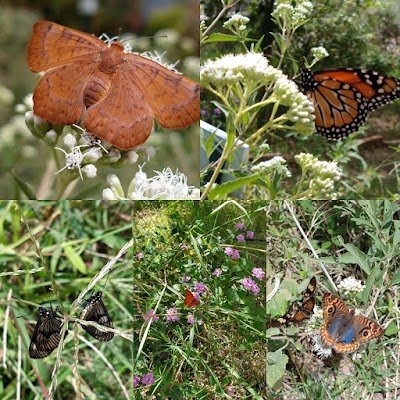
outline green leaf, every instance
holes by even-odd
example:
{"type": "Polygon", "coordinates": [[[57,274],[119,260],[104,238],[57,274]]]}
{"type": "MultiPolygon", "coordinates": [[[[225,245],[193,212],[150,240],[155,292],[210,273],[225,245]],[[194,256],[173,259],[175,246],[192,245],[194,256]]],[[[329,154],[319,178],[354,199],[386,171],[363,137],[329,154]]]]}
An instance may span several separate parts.
{"type": "Polygon", "coordinates": [[[19,177],[15,174],[14,170],[13,170],[10,172],[14,180],[18,186],[26,196],[29,200],[36,200],[36,197],[34,193],[27,183],[26,183],[19,177]]]}
{"type": "Polygon", "coordinates": [[[65,253],[67,257],[73,266],[80,272],[86,275],[88,273],[86,265],[78,253],[74,250],[72,246],[68,245],[63,249],[65,249],[65,253]]]}
{"type": "Polygon", "coordinates": [[[270,315],[272,319],[275,319],[282,316],[286,313],[289,301],[292,297],[291,293],[288,290],[284,289],[283,290],[279,290],[276,294],[272,299],[268,301],[267,306],[267,311],[268,315],[270,315]]]}
{"type": "Polygon", "coordinates": [[[222,184],[212,189],[209,194],[208,199],[211,200],[217,200],[225,198],[229,193],[246,185],[260,178],[260,174],[255,174],[253,175],[242,178],[239,178],[222,184]]]}
{"type": "Polygon", "coordinates": [[[206,42],[233,42],[242,41],[243,39],[236,37],[238,36],[225,34],[219,33],[213,33],[207,40],[206,42]]]}
{"type": "Polygon", "coordinates": [[[397,336],[399,330],[395,322],[391,321],[385,330],[385,336],[389,337],[393,336],[397,336]]]}
{"type": "Polygon", "coordinates": [[[388,286],[394,286],[399,284],[400,282],[400,270],[394,274],[390,282],[390,285],[388,286]]]}
{"type": "Polygon", "coordinates": [[[288,358],[281,350],[275,351],[277,352],[267,354],[267,371],[268,371],[266,380],[268,387],[273,388],[271,389],[277,390],[281,387],[283,378],[285,374],[286,370],[286,366],[288,362],[288,358]]]}
{"type": "Polygon", "coordinates": [[[255,45],[253,50],[254,52],[258,52],[261,46],[263,40],[265,36],[266,35],[262,35],[260,39],[259,39],[255,45]]]}
{"type": "Polygon", "coordinates": [[[342,255],[338,257],[338,262],[341,263],[345,264],[349,264],[353,263],[359,265],[362,270],[367,274],[370,274],[370,267],[367,255],[359,249],[353,245],[351,244],[344,244],[344,246],[348,251],[349,253],[342,254],[342,255]]]}
{"type": "Polygon", "coordinates": [[[396,220],[394,222],[394,231],[395,229],[393,236],[392,242],[392,246],[395,250],[397,248],[400,241],[400,221],[396,220]]]}
{"type": "Polygon", "coordinates": [[[214,140],[216,133],[217,130],[216,130],[212,133],[211,133],[208,139],[204,141],[204,149],[207,155],[207,158],[211,158],[210,157],[214,150],[215,149],[214,144],[214,140]]]}

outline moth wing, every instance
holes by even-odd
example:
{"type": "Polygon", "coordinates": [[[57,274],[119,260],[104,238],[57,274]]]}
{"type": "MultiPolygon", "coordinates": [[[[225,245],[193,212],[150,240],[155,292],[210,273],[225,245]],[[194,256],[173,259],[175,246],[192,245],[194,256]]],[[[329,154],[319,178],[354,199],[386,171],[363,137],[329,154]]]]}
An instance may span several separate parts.
{"type": "Polygon", "coordinates": [[[129,53],[125,55],[127,61],[124,66],[125,72],[132,82],[136,82],[154,113],[156,119],[160,125],[166,128],[185,128],[196,122],[200,119],[200,88],[197,83],[164,67],[156,62],[141,56],[129,53]]]}
{"type": "Polygon", "coordinates": [[[33,99],[34,105],[33,110],[35,114],[49,121],[65,124],[72,124],[77,122],[81,117],[85,109],[84,102],[84,89],[87,82],[97,67],[97,63],[93,62],[81,61],[73,64],[55,68],[47,72],[39,81],[34,91],[33,99]]]}
{"type": "Polygon", "coordinates": [[[42,309],[39,319],[36,324],[31,340],[29,348],[29,354],[31,358],[43,358],[47,356],[58,346],[61,339],[60,333],[62,322],[58,319],[53,311],[42,309]]]}
{"type": "MultiPolygon", "coordinates": [[[[112,320],[104,304],[101,299],[101,292],[98,292],[89,299],[86,306],[83,310],[79,318],[88,321],[92,321],[98,323],[98,324],[108,328],[113,328],[112,320]]],[[[104,332],[99,330],[93,326],[81,325],[83,329],[96,339],[100,341],[108,341],[112,339],[115,333],[111,332],[104,332]]]]}
{"type": "Polygon", "coordinates": [[[41,72],[62,65],[85,61],[95,60],[99,60],[99,53],[105,49],[107,45],[95,36],[69,28],[63,26],[49,21],[41,21],[33,25],[33,29],[32,36],[28,45],[27,59],[30,69],[34,72],[41,72]]]}
{"type": "Polygon", "coordinates": [[[141,90],[137,83],[128,75],[120,70],[114,74],[109,90],[104,98],[88,108],[84,118],[85,125],[86,129],[100,138],[110,142],[117,147],[123,149],[130,149],[145,142],[149,136],[153,125],[154,115],[141,90]]]}

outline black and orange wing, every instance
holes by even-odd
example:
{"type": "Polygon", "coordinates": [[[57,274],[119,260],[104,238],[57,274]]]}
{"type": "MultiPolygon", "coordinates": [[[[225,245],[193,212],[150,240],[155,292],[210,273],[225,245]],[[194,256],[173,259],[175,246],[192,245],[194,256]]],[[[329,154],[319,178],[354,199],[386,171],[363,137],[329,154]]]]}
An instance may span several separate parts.
{"type": "Polygon", "coordinates": [[[315,111],[315,124],[317,132],[329,139],[338,139],[347,137],[351,133],[357,131],[365,122],[370,113],[380,107],[400,97],[400,80],[377,72],[360,69],[340,69],[316,72],[303,68],[301,74],[302,86],[303,90],[313,103],[315,111]]]}
{"type": "Polygon", "coordinates": [[[271,322],[271,326],[275,327],[288,324],[289,323],[297,323],[309,318],[313,312],[315,302],[316,278],[312,277],[306,289],[302,294],[302,300],[300,306],[296,301],[291,305],[290,309],[286,315],[276,320],[271,322]]]}

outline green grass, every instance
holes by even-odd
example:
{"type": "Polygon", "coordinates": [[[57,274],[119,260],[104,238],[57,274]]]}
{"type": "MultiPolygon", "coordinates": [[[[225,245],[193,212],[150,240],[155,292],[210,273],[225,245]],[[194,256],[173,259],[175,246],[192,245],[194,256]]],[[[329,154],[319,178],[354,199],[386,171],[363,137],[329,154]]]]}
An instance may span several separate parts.
{"type": "Polygon", "coordinates": [[[137,251],[144,255],[136,264],[134,276],[134,300],[137,304],[137,317],[134,323],[134,332],[139,332],[136,336],[134,362],[134,375],[140,376],[151,371],[158,380],[152,390],[139,385],[135,390],[136,398],[150,398],[153,394],[156,398],[213,399],[226,398],[230,390],[244,398],[262,398],[265,373],[265,295],[260,281],[261,291],[257,297],[244,289],[241,280],[251,276],[252,268],[265,266],[264,234],[265,213],[255,207],[246,208],[248,219],[241,209],[231,204],[217,211],[213,210],[221,203],[206,204],[175,203],[158,203],[156,207],[140,207],[135,213],[135,233],[137,251]],[[183,304],[185,287],[193,291],[195,282],[203,282],[206,288],[197,307],[190,309],[183,304]],[[238,222],[244,222],[260,241],[237,243],[234,225],[238,222]],[[229,258],[223,253],[227,245],[240,250],[240,257],[237,261],[229,258]],[[148,324],[143,321],[142,314],[154,309],[159,319],[148,324]],[[166,317],[167,310],[174,307],[179,315],[179,321],[169,322],[166,317]],[[193,314],[196,324],[188,324],[187,316],[193,314]],[[222,275],[217,277],[211,273],[217,268],[222,269],[222,275]],[[188,283],[181,282],[184,275],[191,278],[188,283]]]}
{"type": "MultiPolygon", "coordinates": [[[[383,326],[385,333],[381,340],[372,340],[350,355],[337,354],[327,358],[317,357],[314,345],[322,319],[322,313],[297,325],[293,324],[280,329],[267,326],[268,343],[267,348],[267,399],[292,397],[298,399],[352,399],[385,397],[396,398],[400,387],[395,381],[398,374],[398,364],[395,360],[399,355],[396,323],[389,321],[393,319],[398,322],[400,316],[394,305],[397,301],[399,250],[399,205],[388,201],[378,201],[310,202],[292,202],[293,214],[283,207],[279,208],[280,231],[270,242],[269,253],[271,261],[266,291],[271,295],[267,305],[267,318],[273,319],[272,315],[282,304],[284,316],[286,307],[278,297],[284,299],[283,293],[292,281],[300,283],[315,275],[317,279],[317,305],[321,311],[321,295],[326,292],[335,292],[332,281],[336,286],[346,278],[353,276],[365,285],[364,290],[356,296],[345,294],[343,288],[337,292],[350,307],[356,306],[360,313],[368,316],[383,326]],[[279,278],[280,296],[271,296],[279,278]],[[316,254],[311,253],[310,244],[316,254]],[[300,231],[300,227],[304,230],[304,236],[300,231]],[[374,312],[366,314],[367,309],[374,312]]],[[[294,285],[292,297],[288,304],[300,299],[304,284],[301,289],[294,285]]]]}
{"type": "Polygon", "coordinates": [[[1,271],[1,306],[0,316],[3,328],[8,317],[5,333],[7,340],[3,342],[3,363],[6,367],[1,382],[2,399],[17,399],[17,387],[24,399],[44,398],[47,394],[53,398],[74,398],[95,393],[98,399],[128,398],[131,387],[132,327],[132,305],[130,301],[132,290],[131,250],[114,262],[112,268],[102,280],[97,274],[104,273],[107,264],[132,237],[132,223],[121,216],[130,216],[131,210],[127,202],[107,206],[98,202],[24,202],[17,208],[17,203],[2,201],[0,205],[2,250],[0,255],[1,271]],[[28,356],[29,343],[37,318],[36,308],[40,305],[47,308],[59,306],[65,321],[69,321],[69,329],[64,338],[64,349],[61,345],[46,358],[34,360],[28,356]],[[117,333],[110,342],[99,342],[90,336],[78,325],[74,323],[91,292],[91,285],[95,291],[102,290],[104,303],[110,315],[117,333]],[[38,249],[33,246],[32,237],[37,241],[38,249]]]}
{"type": "Polygon", "coordinates": [[[23,399],[43,398],[49,392],[53,398],[142,399],[278,399],[282,398],[323,399],[395,398],[400,389],[396,380],[398,373],[398,285],[400,206],[390,201],[284,202],[93,202],[26,202],[20,203],[2,201],[0,205],[1,321],[3,327],[2,362],[6,367],[0,381],[1,399],[15,399],[19,390],[23,399]],[[300,299],[306,283],[313,275],[317,278],[316,302],[320,310],[322,293],[335,291],[331,281],[337,286],[344,278],[353,276],[365,285],[365,289],[354,297],[338,292],[347,304],[355,306],[384,327],[386,334],[379,340],[372,340],[352,354],[321,358],[315,353],[313,340],[322,322],[322,316],[280,329],[269,327],[273,304],[268,297],[275,286],[281,294],[284,288],[290,292],[282,313],[295,301],[300,299]],[[39,360],[30,359],[27,350],[37,318],[37,306],[60,307],[65,319],[70,321],[64,344],[47,357],[39,360]],[[80,299],[89,298],[91,282],[95,291],[102,290],[104,303],[113,321],[116,334],[110,342],[99,343],[74,322],[84,305],[80,299]],[[184,303],[184,288],[195,291],[195,283],[203,283],[205,288],[196,307],[188,308],[184,303]],[[260,289],[258,296],[244,287],[242,279],[251,277],[260,289]],[[116,260],[117,253],[133,238],[133,248],[116,260]],[[254,232],[254,238],[240,242],[236,236],[249,230],[254,232]],[[267,276],[259,279],[252,275],[253,268],[261,268],[267,276]],[[240,252],[236,260],[226,254],[228,246],[240,252]],[[167,317],[173,308],[180,319],[171,322],[167,317]],[[146,315],[151,309],[159,319],[150,322],[146,315]],[[142,379],[149,374],[155,379],[151,384],[145,384],[142,379]],[[244,231],[234,227],[238,223],[246,224],[244,231]],[[32,245],[32,237],[36,238],[39,249],[32,245]],[[217,268],[221,270],[221,276],[212,274],[217,268]],[[133,376],[141,381],[133,387],[133,376]],[[191,313],[195,323],[187,322],[191,313]]]}

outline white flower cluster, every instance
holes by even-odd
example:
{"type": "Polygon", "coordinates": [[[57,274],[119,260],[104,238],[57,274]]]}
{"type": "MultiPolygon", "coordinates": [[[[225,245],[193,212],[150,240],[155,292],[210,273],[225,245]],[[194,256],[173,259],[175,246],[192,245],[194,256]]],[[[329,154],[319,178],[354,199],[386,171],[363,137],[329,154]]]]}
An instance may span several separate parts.
{"type": "Polygon", "coordinates": [[[117,175],[108,175],[107,179],[107,183],[110,187],[103,190],[103,200],[192,200],[199,199],[200,195],[199,189],[187,185],[187,179],[184,174],[177,172],[175,175],[170,168],[165,168],[162,172],[156,171],[156,176],[147,179],[147,174],[141,169],[136,173],[129,186],[126,196],[117,175]]]}
{"type": "Polygon", "coordinates": [[[315,120],[313,104],[307,96],[300,92],[296,84],[285,75],[283,75],[277,79],[274,88],[274,92],[275,94],[282,104],[289,107],[286,116],[288,119],[296,124],[296,130],[300,130],[304,133],[311,134],[315,130],[313,121],[315,120]]]}
{"type": "Polygon", "coordinates": [[[317,158],[310,154],[302,153],[294,157],[296,161],[302,168],[304,176],[307,172],[311,175],[309,179],[309,189],[306,197],[316,199],[321,198],[328,199],[336,199],[338,193],[334,192],[335,182],[339,181],[342,175],[342,173],[336,162],[319,161],[317,158]]]}
{"type": "Polygon", "coordinates": [[[345,296],[349,296],[351,294],[361,293],[365,288],[365,285],[360,281],[356,279],[352,276],[351,276],[344,279],[337,285],[339,289],[343,289],[343,294],[344,292],[345,296]]]}
{"type": "Polygon", "coordinates": [[[303,24],[309,17],[313,9],[313,6],[311,2],[302,0],[296,0],[296,5],[294,6],[290,5],[291,1],[285,0],[276,0],[274,4],[275,8],[271,15],[275,20],[279,20],[283,21],[287,25],[295,25],[299,26],[303,24]]]}
{"type": "Polygon", "coordinates": [[[329,54],[327,50],[322,46],[318,46],[311,49],[311,52],[315,61],[318,61],[329,56],[329,54]]]}
{"type": "Polygon", "coordinates": [[[244,79],[252,81],[261,81],[265,79],[265,77],[271,75],[271,68],[276,69],[268,65],[268,61],[262,54],[250,52],[248,53],[235,55],[231,54],[225,55],[215,60],[208,60],[200,70],[200,79],[202,83],[209,83],[217,87],[228,85],[233,85],[241,81],[245,84],[244,79]]]}
{"type": "MultiPolygon", "coordinates": [[[[64,136],[62,143],[64,148],[55,147],[55,149],[62,151],[65,156],[65,166],[56,173],[58,173],[66,169],[71,170],[77,169],[81,178],[93,178],[97,176],[97,169],[94,164],[99,161],[103,164],[114,164],[114,166],[131,165],[136,163],[139,157],[138,152],[144,149],[146,152],[147,159],[154,155],[154,148],[143,146],[138,146],[132,150],[122,152],[119,149],[112,147],[110,143],[99,139],[89,132],[84,131],[77,139],[76,134],[69,133],[64,136]]],[[[52,136],[57,142],[57,135],[51,130],[45,134],[49,142],[52,136]]]]}
{"type": "Polygon", "coordinates": [[[233,30],[236,28],[239,30],[244,30],[246,29],[246,25],[250,20],[250,19],[240,14],[236,14],[232,16],[223,24],[224,28],[233,30]]]}
{"type": "Polygon", "coordinates": [[[252,167],[251,171],[255,173],[266,174],[271,174],[272,172],[276,172],[284,177],[291,177],[292,175],[290,171],[286,166],[286,160],[280,156],[275,156],[270,160],[264,161],[257,164],[252,167]]]}

